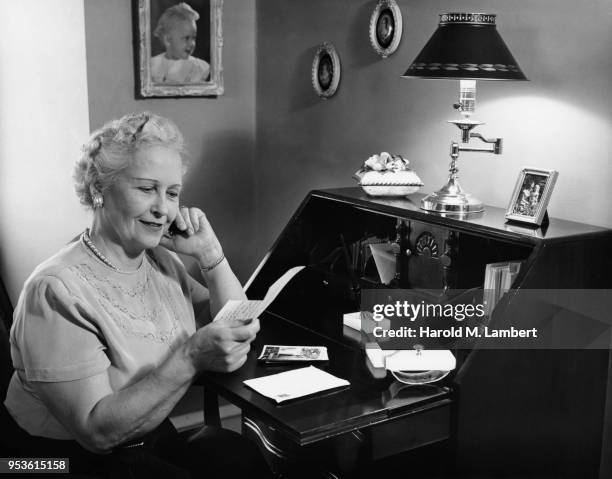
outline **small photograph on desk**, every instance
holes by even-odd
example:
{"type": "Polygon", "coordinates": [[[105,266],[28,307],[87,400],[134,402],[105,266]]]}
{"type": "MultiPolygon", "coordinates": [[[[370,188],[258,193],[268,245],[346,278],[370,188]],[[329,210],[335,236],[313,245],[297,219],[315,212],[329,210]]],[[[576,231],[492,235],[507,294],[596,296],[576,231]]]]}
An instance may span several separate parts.
{"type": "Polygon", "coordinates": [[[322,346],[295,346],[273,345],[264,345],[258,361],[269,363],[294,363],[328,361],[328,357],[327,348],[322,346]]]}

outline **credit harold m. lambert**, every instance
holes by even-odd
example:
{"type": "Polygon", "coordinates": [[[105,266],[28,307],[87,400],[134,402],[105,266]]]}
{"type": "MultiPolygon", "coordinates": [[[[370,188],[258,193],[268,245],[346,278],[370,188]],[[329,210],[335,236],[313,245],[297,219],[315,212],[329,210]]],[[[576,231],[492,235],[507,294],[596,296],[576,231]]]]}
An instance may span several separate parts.
{"type": "Polygon", "coordinates": [[[389,338],[479,338],[483,337],[488,338],[538,338],[538,332],[536,328],[522,329],[513,326],[509,328],[497,329],[486,326],[481,328],[477,326],[472,327],[466,326],[455,326],[448,328],[439,329],[428,326],[414,327],[403,326],[399,328],[391,329],[386,329],[380,326],[376,326],[372,331],[373,335],[378,338],[388,337],[389,338]]]}

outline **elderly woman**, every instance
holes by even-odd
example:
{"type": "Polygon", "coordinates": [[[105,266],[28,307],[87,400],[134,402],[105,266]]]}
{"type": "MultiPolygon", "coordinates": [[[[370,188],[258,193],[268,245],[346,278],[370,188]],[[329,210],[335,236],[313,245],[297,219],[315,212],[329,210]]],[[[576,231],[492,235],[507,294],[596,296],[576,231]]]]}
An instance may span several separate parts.
{"type": "Polygon", "coordinates": [[[15,369],[4,404],[24,434],[31,452],[43,456],[63,455],[71,459],[72,468],[104,465],[105,470],[131,468],[130,475],[145,470],[180,472],[190,467],[206,477],[224,476],[266,473],[265,465],[255,449],[238,434],[210,430],[188,444],[183,444],[166,418],[201,370],[229,372],[241,367],[259,328],[258,319],[248,322],[210,321],[227,300],[246,298],[204,213],[199,209],[179,206],[184,169],[182,136],[173,123],[152,113],[132,114],[108,123],[92,135],[75,170],[76,189],[82,203],[93,209],[93,222],[78,239],[38,266],[26,282],[16,307],[11,335],[12,357],[15,369]],[[208,289],[189,276],[175,253],[191,256],[198,262],[208,289]]]}

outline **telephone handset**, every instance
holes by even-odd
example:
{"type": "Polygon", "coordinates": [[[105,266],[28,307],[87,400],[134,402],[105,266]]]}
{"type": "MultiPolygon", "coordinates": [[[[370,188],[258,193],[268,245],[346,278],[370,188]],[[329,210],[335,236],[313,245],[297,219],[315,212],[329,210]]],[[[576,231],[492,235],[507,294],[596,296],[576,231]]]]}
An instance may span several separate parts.
{"type": "Polygon", "coordinates": [[[164,234],[165,237],[171,238],[171,237],[176,235],[180,235],[187,238],[188,237],[187,230],[183,231],[179,229],[178,228],[175,221],[173,221],[168,228],[164,234]]]}

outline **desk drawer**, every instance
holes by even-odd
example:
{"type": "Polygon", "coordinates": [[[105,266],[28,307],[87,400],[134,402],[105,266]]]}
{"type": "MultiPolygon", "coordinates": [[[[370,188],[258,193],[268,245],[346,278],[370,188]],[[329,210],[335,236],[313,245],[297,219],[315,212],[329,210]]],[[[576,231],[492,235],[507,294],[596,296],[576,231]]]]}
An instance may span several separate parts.
{"type": "Polygon", "coordinates": [[[403,452],[450,438],[451,410],[449,401],[440,406],[406,415],[393,418],[381,424],[375,425],[363,431],[369,436],[371,460],[375,460],[403,452]]]}
{"type": "Polygon", "coordinates": [[[285,472],[291,469],[316,466],[318,470],[345,472],[365,462],[371,462],[437,442],[444,441],[450,437],[451,413],[451,400],[443,400],[417,411],[396,415],[376,424],[303,446],[298,445],[280,431],[261,420],[243,416],[243,435],[256,442],[276,472],[285,472]]]}
{"type": "Polygon", "coordinates": [[[364,435],[359,431],[355,431],[330,438],[306,445],[301,446],[273,427],[260,420],[243,416],[242,427],[243,435],[256,443],[273,471],[277,474],[299,472],[306,477],[306,472],[315,477],[336,477],[353,470],[360,461],[364,459],[363,455],[364,435]]]}

